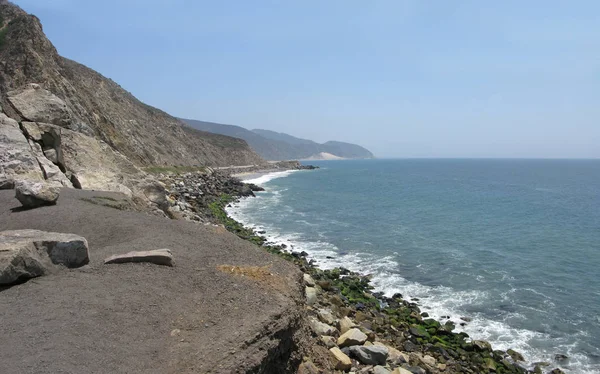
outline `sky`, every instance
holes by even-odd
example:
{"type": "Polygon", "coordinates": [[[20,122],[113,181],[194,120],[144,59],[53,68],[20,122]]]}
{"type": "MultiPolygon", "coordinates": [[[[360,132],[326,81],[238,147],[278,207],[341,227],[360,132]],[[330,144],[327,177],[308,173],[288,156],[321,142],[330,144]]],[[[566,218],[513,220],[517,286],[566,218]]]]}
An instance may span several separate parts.
{"type": "Polygon", "coordinates": [[[273,130],[319,141],[337,140],[357,143],[370,149],[379,157],[465,157],[600,158],[600,1],[546,1],[340,0],[220,1],[186,0],[12,0],[19,6],[40,18],[46,33],[61,55],[84,64],[110,78],[144,102],[180,117],[273,130]]]}

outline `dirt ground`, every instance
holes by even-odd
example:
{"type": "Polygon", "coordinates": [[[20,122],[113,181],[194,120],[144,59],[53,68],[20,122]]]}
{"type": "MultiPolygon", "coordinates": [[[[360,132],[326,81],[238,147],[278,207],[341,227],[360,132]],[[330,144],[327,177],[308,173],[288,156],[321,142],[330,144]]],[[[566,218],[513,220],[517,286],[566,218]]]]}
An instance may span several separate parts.
{"type": "Polygon", "coordinates": [[[89,240],[90,264],[80,269],[59,269],[51,274],[0,291],[0,374],[39,373],[217,373],[274,371],[271,361],[286,360],[290,350],[289,336],[299,322],[301,290],[301,273],[294,265],[269,254],[223,230],[190,222],[178,221],[92,204],[81,199],[100,196],[121,199],[121,195],[111,193],[63,189],[57,205],[20,212],[13,190],[0,191],[0,231],[11,229],[31,229],[78,234],[89,240]],[[161,248],[172,249],[175,264],[173,268],[148,264],[103,264],[103,259],[113,254],[161,248]],[[261,267],[260,277],[248,276],[244,267],[261,267]]]}

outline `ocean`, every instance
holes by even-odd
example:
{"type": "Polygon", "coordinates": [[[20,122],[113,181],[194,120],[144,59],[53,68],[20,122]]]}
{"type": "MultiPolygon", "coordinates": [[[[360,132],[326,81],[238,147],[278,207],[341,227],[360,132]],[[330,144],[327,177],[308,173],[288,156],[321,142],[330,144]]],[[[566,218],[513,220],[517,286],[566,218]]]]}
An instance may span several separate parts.
{"type": "Polygon", "coordinates": [[[515,349],[523,354],[529,363],[545,361],[570,373],[600,373],[600,160],[424,159],[313,161],[322,168],[314,171],[292,171],[267,174],[249,181],[263,186],[267,190],[228,207],[229,215],[248,226],[265,231],[271,241],[286,244],[295,251],[306,251],[323,269],[341,266],[363,274],[372,274],[375,288],[389,295],[399,292],[407,299],[415,301],[434,318],[449,317],[474,339],[489,340],[495,349],[515,349]],[[569,356],[562,364],[554,360],[556,353],[569,356]]]}

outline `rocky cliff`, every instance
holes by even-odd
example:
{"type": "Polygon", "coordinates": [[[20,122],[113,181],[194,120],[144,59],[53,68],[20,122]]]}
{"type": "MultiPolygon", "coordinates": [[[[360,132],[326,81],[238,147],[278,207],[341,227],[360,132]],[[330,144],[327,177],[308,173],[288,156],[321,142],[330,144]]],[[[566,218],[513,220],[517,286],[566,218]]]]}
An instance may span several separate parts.
{"type": "Polygon", "coordinates": [[[162,111],[144,104],[111,80],[80,64],[60,56],[55,48],[45,35],[39,19],[5,0],[0,0],[0,94],[3,111],[10,117],[20,122],[25,121],[54,124],[68,130],[92,137],[107,144],[111,149],[123,155],[137,166],[160,165],[178,165],[187,166],[198,165],[221,166],[258,164],[264,162],[243,140],[196,130],[189,127],[162,111]],[[8,94],[34,82],[57,97],[65,106],[62,118],[53,118],[54,122],[35,114],[40,111],[25,101],[19,108],[8,100],[8,94]]]}

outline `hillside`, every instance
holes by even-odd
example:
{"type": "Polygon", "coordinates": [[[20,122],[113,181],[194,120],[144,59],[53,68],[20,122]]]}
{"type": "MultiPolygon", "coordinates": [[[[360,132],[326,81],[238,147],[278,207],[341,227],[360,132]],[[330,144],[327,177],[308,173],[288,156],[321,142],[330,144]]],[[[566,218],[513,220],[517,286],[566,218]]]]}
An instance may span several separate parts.
{"type": "Polygon", "coordinates": [[[6,97],[7,93],[32,83],[38,84],[65,102],[70,119],[63,127],[101,140],[139,166],[158,165],[180,165],[184,166],[201,165],[220,166],[258,164],[264,161],[250,149],[245,141],[239,139],[196,130],[187,126],[177,119],[160,110],[144,104],[112,80],[76,62],[60,56],[55,48],[44,34],[40,20],[7,1],[1,0],[0,5],[0,78],[1,106],[9,117],[18,120],[31,120],[12,108],[6,97]]]}
{"type": "Polygon", "coordinates": [[[374,158],[374,155],[366,149],[358,145],[348,143],[333,141],[322,144],[309,140],[295,137],[284,133],[280,133],[268,130],[256,129],[250,131],[242,127],[187,119],[181,119],[192,127],[199,130],[225,135],[237,137],[244,140],[262,157],[267,160],[319,159],[322,159],[319,155],[323,153],[330,154],[338,158],[374,158]]]}

